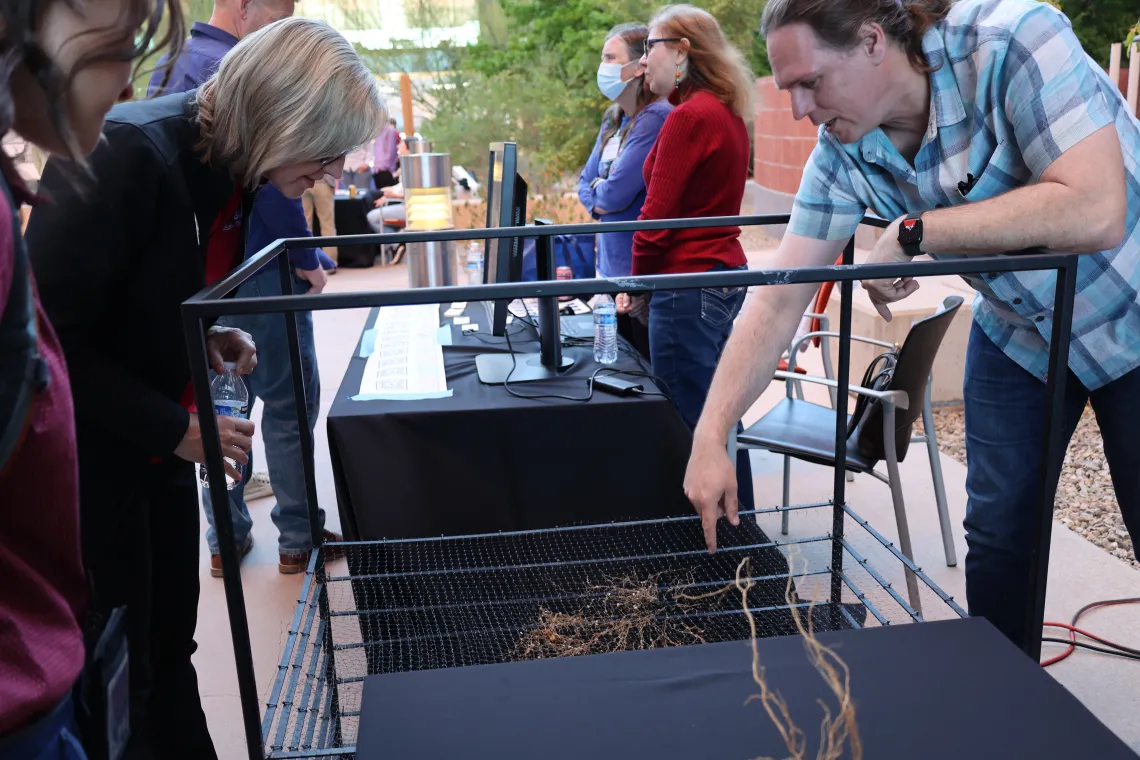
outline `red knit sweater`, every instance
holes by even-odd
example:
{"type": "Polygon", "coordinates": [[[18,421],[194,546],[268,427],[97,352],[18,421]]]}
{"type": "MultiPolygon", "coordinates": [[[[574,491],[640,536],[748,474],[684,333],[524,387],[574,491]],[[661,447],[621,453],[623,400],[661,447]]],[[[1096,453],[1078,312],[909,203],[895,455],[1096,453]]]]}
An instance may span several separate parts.
{"type": "MultiPolygon", "coordinates": [[[[670,113],[643,167],[647,193],[640,220],[739,215],[746,181],[750,146],[744,121],[709,92],[696,91],[670,113]]],[[[634,234],[632,274],[642,275],[708,271],[719,262],[733,268],[747,262],[739,241],[739,226],[702,229],[644,231],[634,234]]]]}

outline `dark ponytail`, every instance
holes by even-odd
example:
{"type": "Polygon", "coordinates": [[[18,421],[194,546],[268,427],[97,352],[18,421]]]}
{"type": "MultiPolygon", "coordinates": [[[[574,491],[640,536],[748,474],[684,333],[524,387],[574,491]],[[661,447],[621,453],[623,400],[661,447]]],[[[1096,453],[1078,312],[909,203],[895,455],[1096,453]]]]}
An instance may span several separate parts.
{"type": "MultiPolygon", "coordinates": [[[[3,79],[0,83],[0,134],[9,132],[15,120],[15,106],[11,91],[11,76],[22,67],[43,91],[51,125],[66,148],[66,156],[76,168],[85,171],[86,164],[67,117],[67,93],[72,80],[82,69],[101,62],[122,61],[140,61],[156,49],[172,47],[171,60],[179,51],[186,33],[180,0],[123,0],[125,6],[122,23],[109,27],[84,31],[80,35],[108,35],[107,42],[96,47],[77,61],[68,76],[64,75],[36,38],[51,2],[63,2],[77,12],[81,11],[82,0],[0,0],[0,19],[3,25],[0,35],[0,57],[3,79]],[[134,44],[125,50],[114,33],[124,31],[134,44]],[[167,16],[164,33],[155,44],[164,14],[167,16]]],[[[136,64],[135,77],[140,72],[136,64]]]]}
{"type": "Polygon", "coordinates": [[[955,0],[768,0],[763,11],[760,30],[764,37],[774,30],[799,21],[810,26],[824,43],[838,50],[848,50],[858,44],[864,25],[878,22],[888,37],[905,50],[912,66],[921,71],[932,71],[941,65],[942,61],[927,61],[922,45],[923,37],[927,31],[946,17],[955,0]]]}

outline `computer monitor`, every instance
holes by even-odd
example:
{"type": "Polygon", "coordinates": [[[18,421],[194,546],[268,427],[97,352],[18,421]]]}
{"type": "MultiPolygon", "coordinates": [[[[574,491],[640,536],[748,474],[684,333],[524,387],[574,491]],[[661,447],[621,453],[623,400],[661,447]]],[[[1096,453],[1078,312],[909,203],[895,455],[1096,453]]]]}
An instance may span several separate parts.
{"type": "MultiPolygon", "coordinates": [[[[573,364],[573,360],[561,356],[559,305],[555,297],[539,298],[538,311],[539,353],[482,354],[476,357],[478,376],[485,385],[535,381],[555,377],[573,364]]],[[[488,228],[525,227],[527,184],[517,172],[517,146],[513,143],[496,143],[491,145],[490,170],[488,177],[488,228]]],[[[486,239],[485,283],[519,282],[522,278],[522,261],[521,238],[486,239]]],[[[553,240],[548,236],[536,239],[536,271],[538,280],[555,280],[556,276],[553,240]]],[[[492,334],[501,337],[506,336],[509,301],[496,301],[488,305],[492,334]]],[[[536,220],[536,225],[552,224],[546,220],[536,220]]]]}
{"type": "MultiPolygon", "coordinates": [[[[517,172],[517,145],[512,142],[490,144],[490,168],[488,176],[487,229],[525,226],[526,220],[527,184],[517,172]]],[[[484,247],[485,252],[484,283],[517,282],[522,278],[522,247],[520,238],[486,239],[484,247]]],[[[489,313],[493,336],[504,337],[509,301],[497,301],[488,304],[489,313]]]]}

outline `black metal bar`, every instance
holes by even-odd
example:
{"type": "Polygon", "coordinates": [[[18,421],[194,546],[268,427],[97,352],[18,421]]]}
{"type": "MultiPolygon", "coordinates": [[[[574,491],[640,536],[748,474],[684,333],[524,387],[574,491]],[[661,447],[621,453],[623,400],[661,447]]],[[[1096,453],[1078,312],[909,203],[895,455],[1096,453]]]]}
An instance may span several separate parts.
{"type": "MultiPolygon", "coordinates": [[[[982,256],[965,259],[850,265],[833,265],[787,269],[755,269],[600,279],[507,283],[304,295],[221,299],[228,290],[220,285],[201,291],[183,304],[183,311],[195,317],[287,311],[310,311],[466,301],[471,302],[554,296],[578,296],[608,293],[664,291],[711,287],[749,287],[806,283],[841,282],[865,279],[888,279],[1002,272],[1055,270],[1062,267],[1067,254],[1033,254],[1022,256],[982,256]]],[[[558,226],[536,228],[544,230],[558,230],[558,226]]]]}
{"type": "MultiPolygon", "coordinates": [[[[439,631],[413,636],[407,636],[391,639],[382,639],[334,645],[335,651],[345,651],[396,644],[402,644],[472,636],[507,634],[517,634],[527,630],[533,630],[541,627],[537,624],[521,628],[516,627],[506,628],[486,628],[462,631],[439,631]]],[[[743,608],[734,608],[726,610],[714,610],[670,616],[678,619],[685,618],[719,617],[743,614],[743,608]]],[[[814,602],[800,602],[793,604],[783,604],[756,608],[750,607],[748,611],[754,613],[813,607],[814,602]]]]}
{"type": "MultiPolygon", "coordinates": [[[[604,598],[608,592],[600,591],[593,593],[578,594],[570,593],[552,596],[526,597],[515,597],[444,604],[432,604],[392,608],[362,609],[332,612],[333,617],[363,618],[368,616],[431,612],[447,610],[488,608],[524,604],[535,604],[604,598]]],[[[704,588],[709,589],[725,588],[735,584],[734,577],[682,586],[674,586],[669,584],[659,585],[656,590],[663,593],[674,591],[689,592],[704,588]]],[[[778,573],[751,577],[752,582],[784,580],[788,577],[786,573],[778,573]]],[[[798,574],[796,579],[826,574],[831,570],[820,570],[798,574]]]]}
{"type": "Polygon", "coordinates": [[[266,760],[317,760],[320,758],[340,758],[354,755],[356,750],[355,745],[348,747],[318,750],[317,749],[302,751],[274,752],[267,757],[266,760]]]}
{"type": "MultiPolygon", "coordinates": [[[[290,668],[287,664],[297,643],[302,619],[306,610],[315,608],[309,600],[313,577],[311,572],[306,574],[305,581],[297,600],[297,608],[288,630],[288,635],[271,692],[266,704],[266,711],[262,723],[262,734],[263,742],[268,742],[268,738],[279,701],[281,697],[281,691],[286,675],[290,668]]],[[[304,643],[300,647],[304,650],[304,643]]]]}
{"type": "MultiPolygon", "coordinates": [[[[311,708],[310,698],[312,694],[314,682],[319,690],[325,683],[325,679],[316,677],[316,673],[323,647],[319,644],[311,652],[309,672],[306,677],[298,705],[298,717],[294,727],[292,742],[293,746],[301,747],[308,743],[308,737],[303,739],[304,720],[303,711],[311,708]]],[[[325,619],[321,619],[317,626],[316,639],[321,642],[330,635],[329,628],[330,623],[325,619]]],[[[284,744],[284,735],[282,732],[278,743],[284,744]]]]}
{"type": "Polygon", "coordinates": [[[951,596],[947,594],[912,561],[905,555],[891,542],[871,526],[869,522],[860,517],[849,505],[845,505],[844,509],[852,518],[890,552],[908,569],[921,580],[945,603],[961,617],[968,617],[967,612],[960,607],[951,596]]]}
{"type": "MultiPolygon", "coordinates": [[[[539,535],[553,533],[563,534],[572,532],[611,528],[616,525],[624,528],[680,522],[699,522],[701,518],[696,514],[671,517],[582,525],[569,525],[564,527],[531,529],[510,531],[501,531],[491,534],[467,534],[395,539],[384,539],[380,541],[349,541],[330,543],[330,547],[374,546],[378,544],[391,545],[447,542],[472,539],[485,540],[492,538],[539,535]]],[[[830,502],[821,502],[801,505],[791,505],[785,508],[779,507],[739,511],[739,517],[760,515],[792,510],[815,509],[829,506],[830,502]]],[[[363,576],[329,577],[329,582],[354,580],[363,576]]]]}
{"type": "Polygon", "coordinates": [[[1058,273],[1055,294],[1048,374],[1047,378],[1048,398],[1044,422],[1044,441],[1038,512],[1036,516],[1037,540],[1030,557],[1030,604],[1026,612],[1026,628],[1024,640],[1027,654],[1036,662],[1040,660],[1055,496],[1055,488],[1063,462],[1063,455],[1065,418],[1064,413],[1072,316],[1077,274],[1077,261],[1074,257],[1067,260],[1058,273]]]}
{"type": "Polygon", "coordinates": [[[838,538],[836,543],[849,552],[858,564],[866,570],[874,579],[904,610],[915,622],[923,622],[921,615],[894,589],[893,584],[889,583],[871,564],[869,560],[865,558],[844,538],[838,538]]]}
{"type": "MultiPolygon", "coordinates": [[[[453,568],[386,573],[366,574],[351,577],[351,581],[374,580],[386,580],[410,577],[416,578],[440,575],[457,575],[471,573],[510,571],[556,567],[570,567],[582,565],[611,564],[658,559],[670,559],[682,557],[699,557],[707,554],[707,549],[702,548],[697,550],[659,554],[631,555],[601,559],[596,558],[576,560],[568,560],[495,566],[453,568]]],[[[807,543],[830,540],[829,536],[818,536],[810,538],[785,541],[771,541],[766,543],[724,547],[717,553],[728,554],[757,549],[774,548],[785,545],[807,543]]]]}
{"type": "MultiPolygon", "coordinates": [[[[844,534],[844,518],[847,439],[848,413],[848,397],[852,319],[853,284],[852,280],[844,280],[840,287],[841,293],[839,339],[835,419],[835,465],[833,473],[832,526],[832,551],[831,564],[834,571],[831,578],[831,593],[830,600],[834,608],[841,603],[842,593],[843,552],[841,544],[844,534]]],[[[852,265],[854,260],[854,237],[844,247],[842,260],[844,265],[852,265]]]]}
{"type": "Polygon", "coordinates": [[[230,504],[217,421],[210,389],[206,345],[206,327],[202,319],[183,313],[183,325],[198,412],[197,416],[205,454],[215,526],[223,570],[223,580],[239,685],[239,694],[249,759],[263,760],[261,741],[260,714],[250,637],[240,573],[239,557],[234,536],[233,515],[230,504]]]}
{"type": "MultiPolygon", "coordinates": [[[[307,720],[301,740],[301,746],[313,746],[315,732],[317,723],[323,712],[323,704],[325,697],[326,680],[322,677],[318,678],[316,673],[320,664],[320,656],[323,651],[319,646],[314,652],[314,658],[311,664],[306,679],[307,691],[312,683],[311,699],[307,696],[305,702],[311,705],[310,714],[307,720]]],[[[326,621],[321,621],[321,625],[324,629],[321,635],[326,638],[331,636],[331,624],[326,621]]]]}
{"type": "MultiPolygon", "coordinates": [[[[850,588],[857,598],[874,616],[884,626],[890,625],[889,619],[882,615],[868,597],[854,582],[845,572],[839,571],[838,574],[845,584],[850,588]]],[[[836,604],[840,609],[844,609],[842,602],[836,604]]],[[[829,569],[829,572],[835,573],[836,571],[829,569]]]]}
{"type": "MultiPolygon", "coordinates": [[[[298,423],[301,454],[312,547],[318,547],[324,539],[320,523],[315,473],[313,432],[308,413],[307,395],[300,351],[299,332],[296,312],[282,313],[286,328],[295,410],[298,423]]],[[[293,291],[293,279],[291,263],[287,256],[278,256],[281,290],[291,298],[293,291]]]]}
{"type": "MultiPolygon", "coordinates": [[[[289,710],[293,705],[310,634],[317,610],[317,606],[309,604],[305,619],[304,628],[298,640],[297,647],[293,662],[289,669],[291,673],[281,706],[283,719],[279,722],[276,739],[277,745],[284,745],[285,737],[288,725],[288,716],[289,710]]],[[[317,635],[318,639],[322,635],[324,627],[324,619],[318,624],[317,635]]],[[[319,645],[314,652],[320,652],[319,645]]],[[[300,704],[304,706],[304,697],[300,704]]]]}
{"type": "Polygon", "coordinates": [[[325,651],[325,661],[324,676],[325,684],[329,692],[329,721],[335,723],[339,720],[339,691],[336,679],[335,649],[331,628],[331,619],[327,588],[327,571],[323,547],[318,545],[314,549],[316,568],[316,576],[319,584],[318,597],[321,618],[329,627],[323,639],[325,651]]]}

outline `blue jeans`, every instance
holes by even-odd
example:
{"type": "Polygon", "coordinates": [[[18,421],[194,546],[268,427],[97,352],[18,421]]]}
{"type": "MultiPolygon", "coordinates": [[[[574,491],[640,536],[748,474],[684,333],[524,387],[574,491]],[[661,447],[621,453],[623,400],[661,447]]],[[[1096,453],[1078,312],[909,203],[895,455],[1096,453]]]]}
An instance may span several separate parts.
{"type": "MultiPolygon", "coordinates": [[[[293,555],[307,553],[312,546],[306,501],[305,483],[298,424],[295,408],[286,327],[281,312],[228,317],[224,323],[248,332],[257,346],[258,367],[244,379],[250,394],[250,410],[256,397],[263,401],[262,419],[258,432],[263,441],[270,479],[277,502],[270,515],[279,532],[279,553],[293,555]]],[[[314,430],[319,410],[320,389],[311,312],[297,312],[297,319],[302,369],[304,376],[310,431],[314,430]]],[[[273,264],[245,282],[238,290],[238,297],[248,298],[281,295],[279,272],[273,264]]],[[[245,479],[229,492],[237,547],[243,546],[252,528],[252,520],[244,500],[245,479]]],[[[209,489],[203,489],[204,510],[208,521],[207,540],[211,553],[219,552],[209,489]]],[[[295,279],[295,292],[305,292],[308,284],[295,279]]],[[[244,470],[246,477],[253,473],[254,460],[251,452],[249,465],[244,470]]],[[[325,513],[320,509],[320,526],[324,525],[325,513]]]]}
{"type": "MultiPolygon", "coordinates": [[[[694,429],[699,418],[718,362],[732,329],[733,321],[740,312],[746,293],[746,287],[731,288],[712,288],[657,292],[651,296],[649,311],[649,336],[650,356],[654,372],[667,386],[667,391],[677,411],[690,429],[694,429]]],[[[740,450],[737,459],[738,500],[741,509],[754,509],[754,501],[750,463],[747,450],[740,450]]]]}
{"type": "Polygon", "coordinates": [[[0,737],[0,760],[87,760],[87,756],[79,740],[79,731],[76,723],[73,700],[69,695],[55,707],[52,712],[42,717],[35,723],[11,735],[0,737]]]}
{"type": "MultiPolygon", "coordinates": [[[[1026,610],[1031,601],[1030,557],[1038,539],[1034,525],[1038,512],[1047,386],[1007,357],[974,322],[968,344],[964,390],[968,504],[965,525],[968,550],[965,565],[969,614],[986,618],[1018,646],[1025,645],[1026,610]]],[[[1091,402],[1100,428],[1116,494],[1123,518],[1136,546],[1140,546],[1140,450],[1136,443],[1136,410],[1140,408],[1140,368],[1090,393],[1070,370],[1067,375],[1064,404],[1062,445],[1049,455],[1060,464],[1087,402],[1091,402]]],[[[1050,495],[1055,495],[1057,480],[1048,483],[1050,495]]]]}

